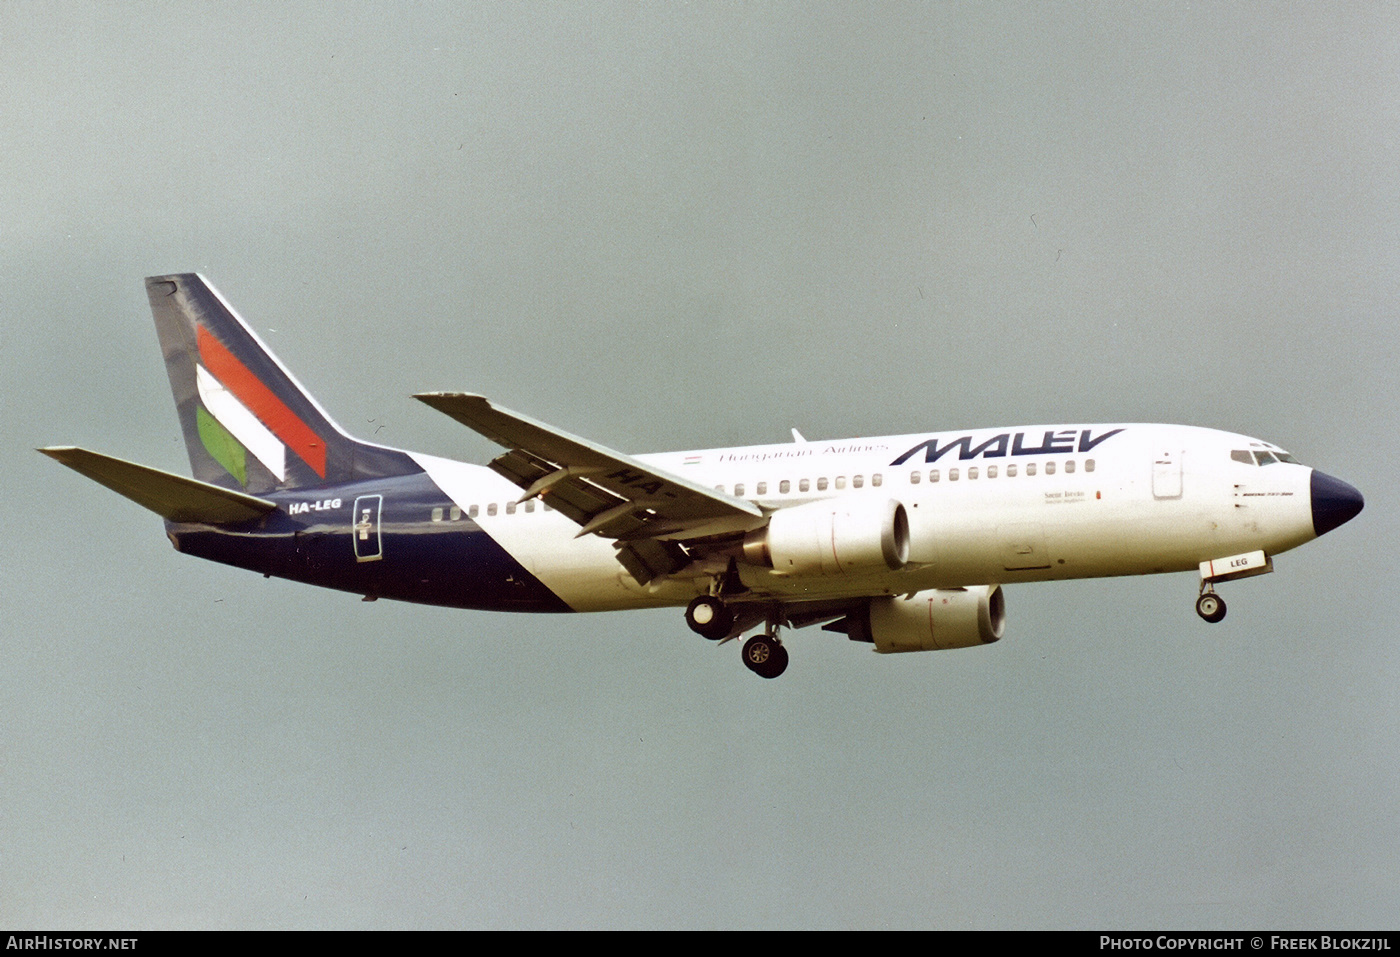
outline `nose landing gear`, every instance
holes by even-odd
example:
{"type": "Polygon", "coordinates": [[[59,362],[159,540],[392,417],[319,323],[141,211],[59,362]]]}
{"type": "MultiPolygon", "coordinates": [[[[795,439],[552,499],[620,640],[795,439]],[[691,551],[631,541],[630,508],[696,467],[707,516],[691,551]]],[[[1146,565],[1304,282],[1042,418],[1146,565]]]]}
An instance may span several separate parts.
{"type": "Polygon", "coordinates": [[[1273,572],[1272,557],[1261,550],[1200,562],[1200,574],[1201,578],[1200,593],[1196,603],[1197,614],[1206,622],[1216,623],[1224,619],[1226,612],[1225,602],[1214,591],[1214,583],[1237,580],[1273,572]]]}
{"type": "Polygon", "coordinates": [[[1203,590],[1196,602],[1196,610],[1198,615],[1208,623],[1217,623],[1225,618],[1227,609],[1226,602],[1212,590],[1209,581],[1202,584],[1203,590]]]}

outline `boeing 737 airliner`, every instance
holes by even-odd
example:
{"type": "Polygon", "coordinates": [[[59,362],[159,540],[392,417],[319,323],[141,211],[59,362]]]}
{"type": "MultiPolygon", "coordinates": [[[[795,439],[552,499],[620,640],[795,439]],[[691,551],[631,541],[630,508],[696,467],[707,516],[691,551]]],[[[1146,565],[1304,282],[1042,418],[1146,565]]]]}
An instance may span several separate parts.
{"type": "Polygon", "coordinates": [[[1140,424],[1030,426],[810,442],[794,430],[792,443],[632,456],[503,409],[478,395],[438,392],[415,397],[507,449],[484,467],[362,442],[341,430],[210,284],[194,273],[145,280],[195,478],[190,479],[71,446],[39,450],[162,516],[176,550],[276,576],[379,598],[475,609],[556,612],[683,606],[690,629],[719,643],[761,628],[741,645],[744,665],[763,678],[777,677],[789,663],[778,629],[818,624],[885,653],[965,647],[997,641],[1005,631],[1003,584],[1199,570],[1197,613],[1210,623],[1225,617],[1216,584],[1273,571],[1273,557],[1338,527],[1362,511],[1362,494],[1266,441],[1198,427],[1140,424]]]}

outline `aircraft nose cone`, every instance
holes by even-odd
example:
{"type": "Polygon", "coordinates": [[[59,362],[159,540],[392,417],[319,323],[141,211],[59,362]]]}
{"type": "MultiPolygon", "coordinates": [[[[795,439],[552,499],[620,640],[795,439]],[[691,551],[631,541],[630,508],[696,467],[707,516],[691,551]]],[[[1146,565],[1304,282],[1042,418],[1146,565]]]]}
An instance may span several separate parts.
{"type": "Polygon", "coordinates": [[[1320,536],[1352,519],[1363,509],[1365,499],[1357,489],[1345,482],[1314,470],[1311,479],[1311,506],[1315,535],[1320,536]]]}

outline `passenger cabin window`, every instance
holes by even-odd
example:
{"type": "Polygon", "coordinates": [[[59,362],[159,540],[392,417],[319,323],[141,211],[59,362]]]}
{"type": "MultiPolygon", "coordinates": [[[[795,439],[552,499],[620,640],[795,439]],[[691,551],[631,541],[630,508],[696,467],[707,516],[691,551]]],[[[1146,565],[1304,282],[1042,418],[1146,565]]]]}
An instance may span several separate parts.
{"type": "Polygon", "coordinates": [[[1014,463],[1007,466],[1007,477],[1016,477],[1017,473],[1018,466],[1014,463]]]}
{"type": "Polygon", "coordinates": [[[790,492],[791,482],[788,480],[782,480],[779,485],[779,490],[780,494],[787,494],[790,492]]]}
{"type": "Polygon", "coordinates": [[[846,488],[846,480],[844,476],[838,476],[835,480],[835,488],[839,490],[846,488]]]}
{"type": "Polygon", "coordinates": [[[436,507],[432,509],[431,516],[431,520],[434,522],[441,522],[443,519],[444,511],[442,507],[436,507]]]}
{"type": "Polygon", "coordinates": [[[530,500],[525,503],[525,511],[528,513],[533,513],[535,510],[535,500],[530,500]]]}
{"type": "Polygon", "coordinates": [[[745,488],[744,483],[737,483],[734,487],[734,497],[743,497],[745,488]]]}
{"type": "Polygon", "coordinates": [[[818,491],[825,491],[828,487],[828,481],[824,476],[817,479],[816,487],[818,491]]]}
{"type": "Polygon", "coordinates": [[[936,483],[940,481],[940,471],[937,469],[932,469],[929,474],[929,479],[930,483],[936,483]]]}
{"type": "Polygon", "coordinates": [[[967,471],[967,478],[970,480],[977,480],[979,473],[978,467],[973,467],[969,467],[967,471]]]}
{"type": "Polygon", "coordinates": [[[517,502],[510,502],[506,504],[506,514],[511,515],[516,514],[517,502]]]}
{"type": "Polygon", "coordinates": [[[1047,475],[1053,475],[1056,471],[1056,462],[1050,461],[1045,463],[1045,471],[1047,475]]]}
{"type": "Polygon", "coordinates": [[[871,483],[872,487],[880,487],[882,484],[882,473],[874,473],[871,478],[871,483]]]}
{"type": "Polygon", "coordinates": [[[996,478],[998,474],[998,466],[994,465],[989,465],[987,468],[987,476],[990,480],[996,478]]]}
{"type": "Polygon", "coordinates": [[[761,496],[767,494],[767,482],[758,482],[756,488],[756,494],[761,496]]]}
{"type": "Polygon", "coordinates": [[[859,488],[863,487],[864,481],[863,476],[857,475],[852,477],[852,488],[859,488]]]}
{"type": "Polygon", "coordinates": [[[1085,463],[1085,472],[1095,472],[1095,460],[1091,459],[1087,459],[1085,463]]]}
{"type": "Polygon", "coordinates": [[[810,489],[810,483],[809,479],[804,478],[799,481],[799,491],[806,494],[810,489]]]}
{"type": "Polygon", "coordinates": [[[470,506],[468,513],[470,519],[476,519],[479,515],[479,507],[476,503],[470,506]]]}
{"type": "Polygon", "coordinates": [[[921,472],[910,472],[910,484],[919,484],[921,480],[921,472]]]}
{"type": "Polygon", "coordinates": [[[488,516],[496,516],[498,513],[498,507],[497,503],[490,503],[487,507],[487,512],[488,516]]]}
{"type": "Polygon", "coordinates": [[[959,480],[959,469],[955,468],[949,468],[948,479],[951,483],[959,480]]]}
{"type": "Polygon", "coordinates": [[[451,520],[454,521],[460,520],[462,513],[460,506],[453,505],[450,509],[449,515],[451,520]]]}
{"type": "Polygon", "coordinates": [[[1027,476],[1035,476],[1037,467],[1035,463],[1027,463],[1026,470],[1027,476]]]}
{"type": "Polygon", "coordinates": [[[1068,474],[1076,472],[1076,461],[1070,460],[1065,462],[1065,472],[1068,474]]]}

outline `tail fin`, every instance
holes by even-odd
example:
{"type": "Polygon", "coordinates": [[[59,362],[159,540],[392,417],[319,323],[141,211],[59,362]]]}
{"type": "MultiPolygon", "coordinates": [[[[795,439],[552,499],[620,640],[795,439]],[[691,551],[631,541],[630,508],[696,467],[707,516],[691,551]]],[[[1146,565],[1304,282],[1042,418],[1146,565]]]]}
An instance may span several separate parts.
{"type": "Polygon", "coordinates": [[[146,285],[195,479],[220,486],[260,494],[283,489],[307,487],[423,471],[406,453],[359,441],[339,428],[211,285],[196,273],[147,278],[146,285]]]}

